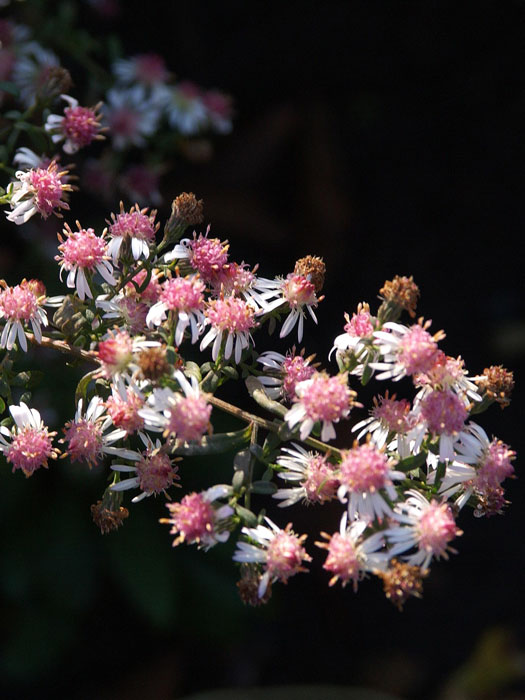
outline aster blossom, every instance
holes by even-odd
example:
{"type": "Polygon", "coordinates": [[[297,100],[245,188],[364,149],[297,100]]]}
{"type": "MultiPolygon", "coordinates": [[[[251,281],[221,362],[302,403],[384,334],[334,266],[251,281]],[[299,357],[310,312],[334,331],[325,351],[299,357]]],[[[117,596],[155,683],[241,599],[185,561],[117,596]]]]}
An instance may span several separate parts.
{"type": "Polygon", "coordinates": [[[265,392],[273,399],[282,399],[291,401],[295,395],[295,388],[298,383],[310,379],[316,371],[315,365],[311,363],[315,356],[304,358],[304,350],[296,355],[294,347],[286,356],[274,351],[267,351],[260,354],[257,360],[263,367],[265,373],[257,378],[265,388],[265,392]]]}
{"type": "Polygon", "coordinates": [[[278,506],[283,507],[292,505],[300,501],[310,504],[323,504],[333,499],[336,495],[339,483],[334,465],[329,462],[326,456],[319,453],[309,452],[297,443],[292,443],[293,447],[284,448],[277,460],[277,464],[284,469],[278,473],[279,477],[287,482],[300,484],[289,488],[280,488],[272,497],[281,501],[278,506]]]}
{"type": "Polygon", "coordinates": [[[427,569],[433,558],[448,558],[448,552],[456,553],[448,543],[463,532],[457,527],[451,508],[447,503],[434,500],[428,501],[425,496],[415,489],[411,489],[406,494],[406,500],[397,504],[394,510],[394,519],[400,524],[391,526],[383,532],[390,544],[389,553],[392,558],[415,547],[416,552],[402,558],[410,565],[419,566],[423,569],[427,569]]]}
{"type": "Polygon", "coordinates": [[[339,580],[344,588],[351,581],[355,593],[359,584],[367,572],[375,572],[385,568],[388,561],[388,553],[379,551],[383,549],[385,540],[382,532],[377,532],[365,538],[364,534],[368,525],[367,521],[357,520],[348,522],[348,515],[345,511],[341,519],[339,532],[330,535],[323,532],[322,536],[328,542],[318,542],[314,544],[328,552],[323,568],[333,575],[328,584],[333,587],[339,580]]]}
{"type": "Polygon", "coordinates": [[[53,143],[59,143],[64,141],[63,150],[69,154],[74,154],[80,149],[89,145],[95,140],[100,140],[104,138],[102,131],[100,109],[103,103],[99,103],[93,107],[81,107],[76,99],[66,94],[59,95],[68,105],[64,110],[64,115],[50,114],[47,118],[44,128],[51,136],[53,143]]]}
{"type": "Polygon", "coordinates": [[[232,507],[220,501],[231,494],[231,487],[226,485],[217,485],[199,493],[193,492],[184,496],[179,503],[166,503],[167,508],[170,512],[170,517],[159,521],[172,526],[170,534],[177,535],[173,542],[174,547],[182,543],[195,544],[206,551],[219,542],[223,543],[228,540],[230,533],[228,527],[230,518],[234,512],[232,507]]]}
{"type": "Polygon", "coordinates": [[[113,275],[113,268],[108,258],[107,245],[103,237],[97,236],[92,228],[83,229],[77,220],[78,231],[73,232],[67,223],[63,232],[65,239],[57,233],[60,244],[58,248],[60,255],[55,256],[55,260],[60,263],[60,280],[65,269],[67,273],[66,285],[70,288],[75,288],[79,296],[83,301],[86,297],[93,298],[88,279],[93,273],[98,272],[107,283],[114,286],[117,282],[113,275]]]}
{"type": "Polygon", "coordinates": [[[205,317],[204,312],[205,300],[204,296],[205,286],[197,274],[186,277],[179,276],[167,280],[161,285],[158,301],[150,307],[146,319],[147,327],[158,326],[166,319],[169,312],[173,312],[176,320],[175,333],[175,342],[178,347],[182,343],[186,329],[191,330],[191,342],[195,344],[204,327],[205,317]]]}
{"type": "Polygon", "coordinates": [[[339,374],[332,377],[322,372],[317,372],[309,379],[298,383],[295,388],[294,405],[286,412],[285,421],[292,430],[300,423],[300,436],[303,441],[312,431],[317,422],[322,423],[321,438],[325,442],[336,437],[334,423],[348,416],[356,395],[348,386],[346,373],[339,374]]]}
{"type": "Polygon", "coordinates": [[[122,201],[120,207],[120,213],[116,215],[112,213],[108,231],[109,233],[108,253],[116,264],[118,259],[129,247],[134,260],[138,260],[142,257],[147,259],[150,254],[150,247],[155,241],[155,235],[160,225],[155,222],[156,210],[152,210],[148,215],[148,208],[140,209],[137,203],[126,213],[122,201]]]}
{"type": "Polygon", "coordinates": [[[72,191],[73,187],[66,182],[67,170],[59,171],[56,161],[52,161],[46,168],[33,168],[27,171],[16,171],[15,176],[19,182],[12,182],[8,185],[7,192],[11,195],[10,200],[11,211],[6,212],[8,220],[18,225],[26,223],[36,212],[45,219],[52,214],[60,217],[60,209],[69,210],[69,203],[64,199],[65,193],[72,191]]]}
{"type": "Polygon", "coordinates": [[[252,305],[242,299],[231,297],[222,299],[210,300],[205,311],[205,325],[211,326],[203,338],[200,345],[201,350],[212,344],[212,357],[214,361],[218,358],[224,339],[224,357],[227,361],[233,354],[236,364],[240,362],[242,353],[253,339],[250,332],[257,324],[255,317],[256,311],[252,305]]]}
{"type": "Polygon", "coordinates": [[[33,283],[24,279],[20,284],[10,288],[3,279],[0,283],[0,319],[4,320],[5,324],[0,337],[0,347],[10,350],[16,341],[24,352],[28,350],[25,328],[30,324],[35,340],[40,344],[42,340],[42,326],[48,326],[47,312],[42,307],[45,297],[45,290],[43,295],[39,294],[41,283],[33,283]]]}
{"type": "Polygon", "coordinates": [[[280,581],[286,583],[290,577],[300,572],[308,571],[301,565],[312,560],[302,545],[307,535],[298,536],[293,532],[291,522],[283,529],[279,528],[273,521],[265,516],[266,525],[259,525],[254,528],[242,527],[242,533],[249,541],[237,541],[237,549],[233,556],[233,560],[240,563],[256,563],[261,565],[264,571],[259,584],[258,593],[259,599],[263,597],[270,582],[280,581]]]}
{"type": "Polygon", "coordinates": [[[52,441],[57,432],[49,432],[37,410],[29,407],[23,402],[8,407],[15,424],[10,431],[6,426],[0,426],[0,450],[4,455],[7,461],[13,465],[13,472],[19,469],[29,478],[39,467],[48,468],[48,459],[56,459],[60,452],[52,446],[52,441]]]}
{"type": "Polygon", "coordinates": [[[297,325],[298,343],[302,341],[304,329],[305,309],[316,324],[317,318],[313,310],[324,297],[317,297],[316,287],[310,275],[299,274],[295,273],[289,273],[285,279],[278,278],[274,280],[260,280],[259,284],[264,290],[264,296],[266,301],[265,312],[269,312],[286,305],[290,310],[280,330],[280,338],[286,337],[297,325]]]}

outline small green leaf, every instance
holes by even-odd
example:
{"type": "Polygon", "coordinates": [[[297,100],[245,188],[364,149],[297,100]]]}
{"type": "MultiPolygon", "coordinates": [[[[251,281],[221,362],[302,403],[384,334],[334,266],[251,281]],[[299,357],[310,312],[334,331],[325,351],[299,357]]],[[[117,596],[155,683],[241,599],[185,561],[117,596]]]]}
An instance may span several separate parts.
{"type": "Polygon", "coordinates": [[[3,399],[0,396],[0,414],[3,413],[6,407],[6,405],[3,399]]]}
{"type": "Polygon", "coordinates": [[[5,396],[7,397],[9,393],[9,387],[6,381],[2,378],[0,378],[0,394],[1,396],[5,396]]]}
{"type": "Polygon", "coordinates": [[[252,482],[251,491],[256,494],[269,495],[274,494],[277,490],[277,486],[272,482],[261,480],[252,482]]]}
{"type": "Polygon", "coordinates": [[[246,508],[236,503],[235,507],[235,511],[241,519],[246,526],[251,527],[256,527],[258,523],[257,517],[253,512],[246,508]]]}
{"type": "Polygon", "coordinates": [[[404,459],[398,462],[394,469],[401,471],[405,473],[411,471],[420,467],[426,462],[427,453],[423,451],[418,454],[404,459]]]}
{"type": "Polygon", "coordinates": [[[173,453],[177,455],[188,456],[192,456],[212,454],[217,454],[238,449],[249,444],[251,435],[251,427],[249,426],[239,431],[218,434],[203,437],[200,444],[186,444],[176,448],[173,453]]]}
{"type": "Polygon", "coordinates": [[[194,376],[199,383],[201,381],[202,377],[200,368],[198,364],[191,361],[187,361],[184,366],[184,371],[186,375],[190,376],[194,376]]]}
{"type": "Polygon", "coordinates": [[[75,406],[79,401],[82,397],[84,408],[86,407],[86,396],[88,387],[90,383],[94,378],[95,374],[99,371],[98,369],[90,372],[83,376],[79,382],[76,389],[75,394],[75,406]]]}
{"type": "Polygon", "coordinates": [[[23,371],[17,374],[11,381],[11,386],[21,387],[25,387],[28,383],[30,379],[30,372],[23,371]]]}

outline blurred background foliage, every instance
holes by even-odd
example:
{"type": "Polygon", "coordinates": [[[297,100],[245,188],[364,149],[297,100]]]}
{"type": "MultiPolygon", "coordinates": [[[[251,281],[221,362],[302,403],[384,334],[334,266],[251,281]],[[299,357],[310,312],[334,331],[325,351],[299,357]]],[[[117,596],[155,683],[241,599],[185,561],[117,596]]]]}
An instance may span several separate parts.
{"type": "MultiPolygon", "coordinates": [[[[127,54],[158,51],[177,75],[234,95],[236,116],[233,134],[204,145],[196,138],[179,161],[170,162],[164,181],[160,217],[168,216],[171,199],[184,190],[202,197],[213,234],[230,240],[232,258],[259,264],[263,276],[288,273],[297,258],[309,253],[324,256],[329,273],[318,328],[309,328],[305,344],[324,364],[334,336],[341,332],[344,311],[352,312],[360,300],[373,302],[385,278],[413,274],[423,293],[419,312],[447,331],[444,350],[463,357],[472,374],[500,362],[515,371],[517,388],[513,404],[504,413],[493,408],[482,424],[519,452],[515,470],[520,478],[525,332],[522,255],[518,251],[524,228],[525,94],[523,35],[525,4],[520,0],[369,2],[148,2],[27,0],[2,9],[3,17],[40,18],[34,29],[58,51],[69,51],[59,23],[74,21],[97,62],[105,58],[116,40],[127,54]]],[[[420,700],[515,699],[524,697],[524,624],[523,477],[509,484],[508,496],[513,503],[504,517],[476,520],[464,512],[457,556],[434,566],[422,601],[409,601],[402,615],[385,600],[376,581],[364,582],[358,591],[330,589],[321,566],[277,589],[265,609],[245,609],[237,596],[231,542],[204,555],[189,547],[172,550],[167,529],[156,522],[166,511],[160,498],[136,504],[122,530],[102,537],[91,521],[89,506],[101,497],[106,476],[64,460],[27,480],[0,464],[0,616],[1,620],[0,695],[7,698],[172,698],[215,688],[295,684],[357,685],[420,700]]],[[[24,276],[43,278],[51,295],[60,291],[53,257],[59,223],[50,220],[17,228],[3,221],[0,236],[0,277],[14,285],[24,276]]],[[[72,398],[80,368],[65,373],[60,360],[42,349],[26,358],[26,366],[38,366],[47,375],[32,400],[55,429],[74,414],[72,398]]],[[[228,480],[232,456],[185,462],[181,470],[185,485],[193,489],[228,480]]],[[[74,217],[99,230],[119,202],[105,203],[80,191],[71,198],[74,217]]],[[[293,515],[297,530],[314,533],[337,525],[338,511],[311,509],[293,515]]],[[[73,62],[76,95],[93,93],[95,72],[85,81],[85,67],[73,62]]]]}

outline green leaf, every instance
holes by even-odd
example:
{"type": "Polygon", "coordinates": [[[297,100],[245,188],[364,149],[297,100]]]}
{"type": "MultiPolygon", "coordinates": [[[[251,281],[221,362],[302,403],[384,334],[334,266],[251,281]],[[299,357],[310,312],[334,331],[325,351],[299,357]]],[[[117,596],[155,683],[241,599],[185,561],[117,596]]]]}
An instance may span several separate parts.
{"type": "Polygon", "coordinates": [[[186,375],[190,376],[194,376],[199,383],[202,379],[201,371],[198,364],[191,361],[187,361],[184,366],[184,371],[186,375]]]}
{"type": "Polygon", "coordinates": [[[257,403],[263,408],[283,418],[287,411],[286,407],[276,401],[270,399],[264,390],[263,386],[259,380],[255,377],[252,376],[247,378],[245,382],[248,392],[257,403]]]}
{"type": "Polygon", "coordinates": [[[3,413],[6,407],[6,405],[3,399],[0,396],[0,414],[3,413]]]}
{"type": "Polygon", "coordinates": [[[209,436],[203,437],[200,444],[186,444],[176,448],[173,453],[177,455],[188,456],[197,456],[211,454],[218,454],[229,451],[236,450],[249,444],[251,435],[251,427],[249,426],[241,430],[209,436]]]}
{"type": "Polygon", "coordinates": [[[416,455],[408,457],[398,462],[395,469],[406,473],[418,468],[425,464],[427,456],[427,453],[423,451],[416,455]]]}
{"type": "Polygon", "coordinates": [[[9,393],[9,387],[6,381],[2,378],[0,378],[0,394],[1,396],[5,396],[7,397],[9,393]]]}
{"type": "Polygon", "coordinates": [[[256,494],[269,495],[274,494],[277,490],[277,486],[272,482],[261,480],[252,482],[251,491],[256,494]]]}
{"type": "Polygon", "coordinates": [[[253,512],[246,508],[236,503],[235,507],[235,511],[241,519],[246,526],[251,527],[256,527],[258,523],[257,520],[257,516],[253,512]]]}
{"type": "Polygon", "coordinates": [[[76,406],[82,397],[83,402],[84,410],[86,406],[86,396],[88,387],[90,383],[94,378],[95,374],[99,371],[98,369],[90,372],[83,376],[78,383],[75,393],[75,404],[76,406]]]}

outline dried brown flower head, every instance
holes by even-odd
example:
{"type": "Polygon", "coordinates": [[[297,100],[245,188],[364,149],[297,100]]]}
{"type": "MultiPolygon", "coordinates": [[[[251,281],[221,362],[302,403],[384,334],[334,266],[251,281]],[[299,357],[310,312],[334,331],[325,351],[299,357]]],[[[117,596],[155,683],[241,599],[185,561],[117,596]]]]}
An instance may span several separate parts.
{"type": "Polygon", "coordinates": [[[308,276],[315,288],[316,293],[319,293],[322,289],[324,285],[326,266],[322,258],[315,256],[307,255],[307,256],[296,261],[294,270],[294,274],[298,274],[308,276]]]}
{"type": "Polygon", "coordinates": [[[138,358],[138,362],[143,378],[156,381],[170,372],[170,365],[166,356],[166,346],[159,347],[151,347],[140,352],[138,358]]]}
{"type": "Polygon", "coordinates": [[[411,566],[396,559],[392,559],[390,566],[386,571],[375,571],[374,573],[383,580],[383,585],[386,598],[390,600],[401,612],[406,601],[410,596],[421,598],[422,594],[422,579],[428,576],[428,570],[423,570],[419,567],[415,566],[411,566]]]}
{"type": "Polygon", "coordinates": [[[125,507],[119,506],[111,506],[110,502],[107,505],[103,502],[108,499],[100,500],[95,504],[91,505],[91,510],[93,521],[99,528],[102,534],[106,534],[117,529],[122,525],[124,520],[129,516],[129,512],[125,507]]]}
{"type": "Polygon", "coordinates": [[[256,566],[249,564],[243,564],[241,567],[241,578],[236,584],[238,588],[240,597],[244,604],[254,607],[267,603],[271,596],[271,583],[270,581],[262,598],[258,596],[258,590],[261,578],[261,574],[256,566]]]}
{"type": "Polygon", "coordinates": [[[493,366],[484,369],[482,377],[477,380],[480,387],[490,399],[499,403],[502,409],[510,404],[510,398],[515,384],[513,376],[513,372],[508,370],[501,365],[497,366],[493,366]]]}
{"type": "Polygon", "coordinates": [[[191,226],[197,225],[203,223],[203,200],[197,200],[196,196],[192,193],[182,193],[173,200],[171,218],[178,221],[182,221],[191,226]]]}
{"type": "Polygon", "coordinates": [[[413,319],[416,314],[417,303],[420,293],[418,286],[415,283],[412,276],[408,278],[403,276],[396,275],[392,281],[386,281],[384,285],[379,292],[380,297],[386,302],[392,303],[407,311],[413,319]]]}

